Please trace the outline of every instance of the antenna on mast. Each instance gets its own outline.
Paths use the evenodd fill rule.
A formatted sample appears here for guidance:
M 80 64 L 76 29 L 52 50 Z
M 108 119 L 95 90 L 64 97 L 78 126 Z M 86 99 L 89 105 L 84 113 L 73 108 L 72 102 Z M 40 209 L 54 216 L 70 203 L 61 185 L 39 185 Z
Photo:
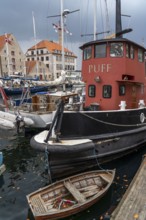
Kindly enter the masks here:
M 60 29 L 61 30 L 62 46 L 62 67 L 63 71 L 65 69 L 64 56 L 64 25 L 65 21 L 64 21 L 67 16 L 68 15 L 75 12 L 79 11 L 79 9 L 71 11 L 68 9 L 63 9 L 63 0 L 61 0 L 61 13 L 57 15 L 46 16 L 48 17 L 46 18 L 61 17 L 61 25 L 59 29 L 58 30 Z

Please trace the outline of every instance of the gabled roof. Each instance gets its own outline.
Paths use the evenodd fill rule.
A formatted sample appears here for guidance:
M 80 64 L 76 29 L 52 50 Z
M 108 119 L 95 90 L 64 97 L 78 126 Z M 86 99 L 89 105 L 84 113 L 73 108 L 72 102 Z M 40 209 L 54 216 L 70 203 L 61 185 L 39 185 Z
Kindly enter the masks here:
M 44 41 L 41 41 L 37 44 L 28 49 L 28 51 L 32 50 L 36 50 L 36 48 L 39 49 L 45 49 L 45 48 L 50 52 L 55 53 L 57 51 L 62 51 L 62 46 L 59 44 L 55 42 L 46 40 L 42 40 Z M 75 56 L 73 53 L 74 52 L 72 52 L 66 48 L 64 48 L 64 52 L 69 52 L 73 54 L 71 55 Z
M 1 35 L 0 38 L 0 49 L 1 51 L 6 43 L 5 36 L 5 35 Z M 9 38 L 11 35 L 12 34 L 7 34 L 7 38 Z

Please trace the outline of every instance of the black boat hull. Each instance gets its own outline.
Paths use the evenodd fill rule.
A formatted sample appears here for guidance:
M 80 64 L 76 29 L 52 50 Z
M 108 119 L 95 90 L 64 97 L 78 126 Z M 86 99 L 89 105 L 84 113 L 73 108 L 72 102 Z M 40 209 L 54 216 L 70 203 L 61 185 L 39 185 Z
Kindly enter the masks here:
M 32 147 L 40 151 L 45 152 L 47 148 L 48 155 L 48 159 L 49 165 L 52 175 L 54 178 L 76 173 L 98 165 L 124 156 L 128 154 L 141 147 L 146 141 L 146 126 L 138 127 L 130 130 L 118 132 L 89 136 L 88 137 L 85 142 L 77 144 L 71 144 L 73 140 L 69 138 L 64 141 L 68 141 L 68 145 L 63 144 L 64 140 L 60 139 L 60 143 L 54 143 L 50 141 L 47 143 L 43 142 L 42 140 L 36 139 L 36 135 L 32 138 L 30 143 Z M 75 140 L 82 140 L 80 139 L 73 139 Z

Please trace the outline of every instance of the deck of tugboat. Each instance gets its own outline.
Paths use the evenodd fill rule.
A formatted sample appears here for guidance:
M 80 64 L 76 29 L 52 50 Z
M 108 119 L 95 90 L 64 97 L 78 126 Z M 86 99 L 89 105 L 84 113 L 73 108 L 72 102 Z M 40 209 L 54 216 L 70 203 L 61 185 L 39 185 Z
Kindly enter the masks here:
M 79 139 L 77 140 L 61 140 L 61 141 L 57 143 L 57 145 L 61 145 L 70 146 L 79 144 L 83 144 L 87 143 L 92 142 L 91 140 L 87 139 Z M 49 145 L 56 145 L 56 141 L 55 143 L 52 139 L 51 141 L 48 141 Z

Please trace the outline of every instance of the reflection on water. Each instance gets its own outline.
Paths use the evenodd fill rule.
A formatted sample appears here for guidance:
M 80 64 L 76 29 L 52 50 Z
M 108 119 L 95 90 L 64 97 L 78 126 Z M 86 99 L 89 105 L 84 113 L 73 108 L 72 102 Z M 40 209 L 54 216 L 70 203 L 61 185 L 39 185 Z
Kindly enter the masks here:
M 26 199 L 26 194 L 27 194 L 47 184 L 47 180 L 44 173 L 43 155 L 38 154 L 30 148 L 29 141 L 29 137 L 27 138 L 19 136 L 18 137 L 14 136 L 10 137 L 9 133 L 9 139 L 4 138 L 0 140 L 0 143 L 4 145 L 0 148 L 4 155 L 4 162 L 6 166 L 6 172 L 0 178 L 0 205 L 1 211 L 0 218 L 4 220 L 7 219 L 11 220 L 15 220 L 19 219 L 20 220 L 27 219 L 28 207 Z
M 23 136 L 17 136 L 7 131 L 0 131 L 0 151 L 2 151 L 4 155 L 4 162 L 6 166 L 6 171 L 0 178 L 0 219 L 5 220 L 26 220 L 28 219 L 33 220 L 32 212 L 30 212 L 26 198 L 26 195 L 48 184 L 49 179 L 45 173 L 44 154 L 42 153 L 38 153 L 30 147 L 29 141 L 31 136 L 30 134 L 25 137 Z M 138 152 L 136 152 L 128 156 L 113 162 L 107 164 L 101 167 L 104 169 L 112 169 L 116 168 L 116 176 L 115 181 L 111 189 L 103 199 L 98 203 L 93 206 L 89 209 L 81 213 L 65 219 L 72 220 L 99 220 L 99 217 L 107 212 L 111 212 L 115 207 L 120 200 L 123 194 L 127 188 L 134 175 L 140 164 L 142 159 L 142 155 L 146 152 L 145 148 L 143 148 Z

